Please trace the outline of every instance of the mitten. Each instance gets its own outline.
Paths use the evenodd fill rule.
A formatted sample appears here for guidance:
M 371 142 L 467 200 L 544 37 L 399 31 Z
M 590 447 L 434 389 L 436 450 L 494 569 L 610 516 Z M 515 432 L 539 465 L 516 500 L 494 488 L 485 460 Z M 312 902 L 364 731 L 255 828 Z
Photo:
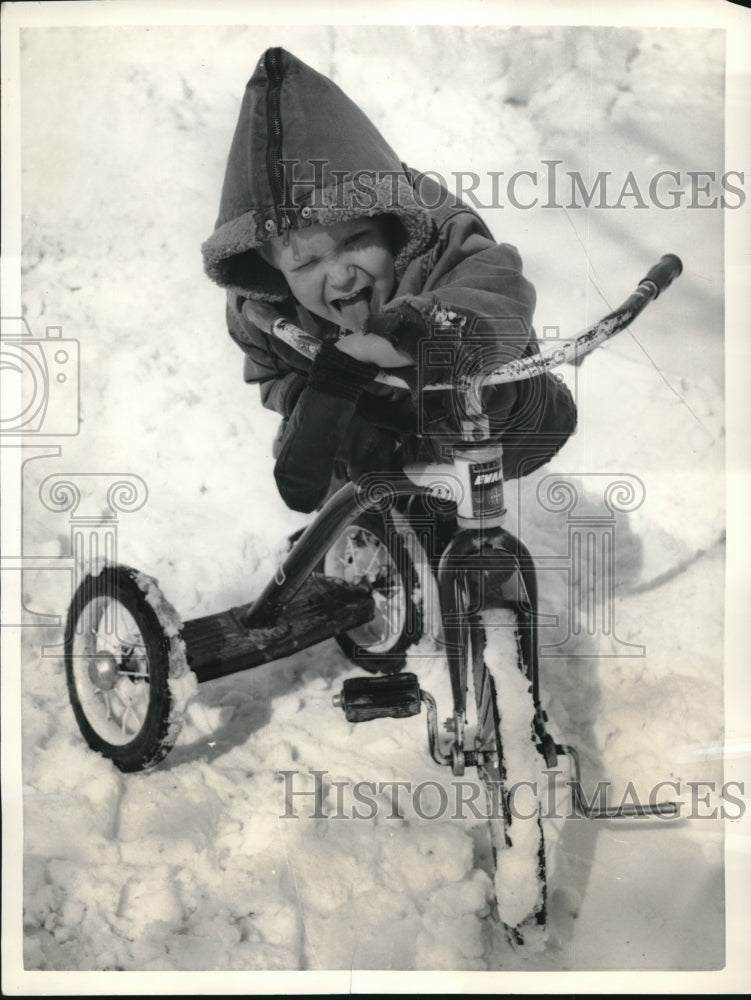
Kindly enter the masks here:
M 378 335 L 389 341 L 396 348 L 417 359 L 419 341 L 428 335 L 428 327 L 420 312 L 408 305 L 404 304 L 383 312 L 373 313 L 369 315 L 365 323 L 364 332 Z
M 324 341 L 311 367 L 308 382 L 309 386 L 329 395 L 357 402 L 366 385 L 375 378 L 379 370 L 378 366 L 355 359 L 336 348 L 331 342 Z

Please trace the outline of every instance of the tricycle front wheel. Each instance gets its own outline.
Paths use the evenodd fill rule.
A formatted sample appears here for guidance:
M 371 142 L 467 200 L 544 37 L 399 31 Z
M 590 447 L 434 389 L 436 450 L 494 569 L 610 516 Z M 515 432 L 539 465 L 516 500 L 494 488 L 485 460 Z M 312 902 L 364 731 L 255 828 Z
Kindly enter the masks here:
M 541 763 L 534 731 L 535 706 L 521 657 L 515 616 L 510 610 L 492 609 L 471 628 L 472 671 L 477 713 L 476 748 L 478 755 L 478 774 L 485 788 L 493 859 L 497 915 L 504 927 L 507 939 L 514 948 L 535 951 L 544 946 L 546 931 L 546 863 L 539 794 Z

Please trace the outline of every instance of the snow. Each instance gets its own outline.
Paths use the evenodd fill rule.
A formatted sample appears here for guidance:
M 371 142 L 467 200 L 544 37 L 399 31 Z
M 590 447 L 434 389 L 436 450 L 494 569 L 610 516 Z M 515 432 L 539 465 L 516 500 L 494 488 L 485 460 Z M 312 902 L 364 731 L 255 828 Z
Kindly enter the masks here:
M 194 726 L 209 732 L 220 719 L 227 720 L 231 712 L 216 710 L 212 711 L 198 699 L 198 682 L 196 676 L 189 669 L 185 644 L 180 635 L 182 621 L 179 614 L 166 597 L 153 577 L 141 572 L 135 575 L 136 583 L 143 592 L 147 603 L 154 611 L 162 633 L 168 640 L 168 683 L 172 704 L 170 714 L 170 726 L 168 742 L 172 743 L 178 738 L 187 717 Z
M 21 33 L 23 310 L 37 339 L 52 325 L 80 343 L 81 432 L 55 441 L 60 455 L 29 452 L 23 480 L 23 551 L 53 567 L 24 572 L 22 650 L 23 951 L 28 990 L 62 991 L 62 972 L 169 972 L 169 989 L 191 990 L 200 972 L 255 972 L 303 971 L 312 990 L 322 970 L 449 970 L 490 974 L 480 988 L 514 990 L 505 973 L 638 971 L 707 972 L 716 977 L 726 961 L 724 871 L 749 851 L 739 820 L 714 818 L 722 781 L 743 771 L 724 758 L 724 528 L 723 214 L 719 211 L 612 209 L 482 209 L 496 236 L 518 246 L 538 293 L 536 328 L 548 338 L 576 333 L 621 301 L 664 251 L 683 257 L 684 275 L 624 334 L 563 374 L 578 399 L 580 431 L 554 461 L 521 484 L 506 484 L 509 523 L 538 559 L 544 628 L 541 691 L 556 739 L 580 748 L 586 792 L 606 778 L 615 803 L 632 784 L 643 801 L 658 782 L 677 782 L 658 796 L 685 802 L 681 821 L 589 822 L 567 817 L 566 762 L 551 794 L 563 811 L 544 820 L 550 873 L 550 940 L 539 955 L 514 954 L 491 918 L 492 873 L 486 824 L 475 816 L 423 818 L 470 789 L 429 758 L 424 715 L 352 725 L 331 704 L 345 677 L 357 675 L 332 640 L 277 663 L 193 688 L 191 674 L 178 678 L 187 715 L 177 746 L 147 774 L 123 775 L 85 746 L 70 710 L 53 616 L 64 616 L 71 596 L 70 547 L 74 514 L 41 504 L 38 487 L 52 473 L 76 478 L 95 499 L 100 485 L 91 475 L 138 474 L 148 485 L 148 501 L 137 510 L 108 510 L 104 478 L 97 514 L 117 528 L 117 561 L 143 570 L 169 599 L 171 624 L 245 603 L 262 589 L 278 562 L 287 536 L 310 519 L 286 510 L 275 493 L 271 444 L 278 423 L 241 379 L 242 357 L 223 329 L 223 296 L 202 274 L 199 246 L 213 226 L 226 155 L 245 81 L 262 50 L 279 43 L 332 77 L 368 112 L 407 163 L 441 172 L 537 169 L 554 158 L 591 181 L 599 169 L 643 183 L 657 170 L 724 170 L 723 156 L 724 33 L 716 29 L 305 25 L 235 25 L 30 28 Z M 408 664 L 447 716 L 452 699 L 433 615 Z M 589 561 L 572 563 L 567 533 L 584 524 Z M 551 503 L 552 477 L 566 481 L 575 506 Z M 565 608 L 593 608 L 580 632 L 571 631 Z M 595 593 L 604 581 L 615 588 L 612 619 Z M 323 772 L 322 818 L 314 818 L 315 772 Z M 716 791 L 706 804 L 689 782 L 710 782 Z M 294 818 L 288 816 L 284 772 L 292 772 Z M 603 497 L 614 480 L 626 483 L 610 508 Z M 613 541 L 613 575 L 597 561 Z M 394 783 L 429 783 L 420 798 Z
M 536 875 L 539 864 L 539 835 L 536 820 L 526 818 L 536 813 L 535 808 L 523 800 L 524 793 L 529 791 L 528 781 L 536 782 L 542 794 L 542 760 L 532 742 L 533 720 L 530 682 L 517 667 L 517 634 L 508 621 L 499 627 L 496 611 L 486 628 L 487 643 L 485 653 L 486 665 L 495 682 L 500 703 L 499 707 L 502 749 L 506 780 L 512 792 L 510 805 L 512 818 L 506 834 L 511 843 L 503 844 L 504 838 L 497 837 L 496 872 L 494 878 L 499 917 L 509 928 L 515 928 L 540 906 L 540 885 Z M 538 934 L 533 946 L 538 949 L 545 943 Z M 526 949 L 530 950 L 531 932 L 525 934 Z M 487 616 L 481 615 L 480 619 L 484 624 Z M 497 804 L 493 813 L 501 807 Z

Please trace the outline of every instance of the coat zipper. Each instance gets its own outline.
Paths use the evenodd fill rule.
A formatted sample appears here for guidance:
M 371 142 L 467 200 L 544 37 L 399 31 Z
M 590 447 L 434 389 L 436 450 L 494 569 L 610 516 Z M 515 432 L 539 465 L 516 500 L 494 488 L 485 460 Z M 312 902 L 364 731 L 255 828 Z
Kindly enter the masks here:
M 281 165 L 283 135 L 280 104 L 283 75 L 280 62 L 281 48 L 271 48 L 266 56 L 266 70 L 269 82 L 267 93 L 267 150 L 266 159 L 267 173 L 274 203 L 278 234 L 285 233 L 291 226 L 288 210 L 284 207 L 288 202 L 286 196 L 285 173 Z

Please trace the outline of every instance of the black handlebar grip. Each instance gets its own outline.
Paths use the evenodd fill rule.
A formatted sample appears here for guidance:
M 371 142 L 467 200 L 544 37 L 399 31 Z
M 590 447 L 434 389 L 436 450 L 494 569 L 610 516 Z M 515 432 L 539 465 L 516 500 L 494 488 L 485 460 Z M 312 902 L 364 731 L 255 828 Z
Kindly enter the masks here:
M 657 264 L 652 267 L 639 284 L 650 283 L 655 287 L 655 298 L 671 284 L 673 280 L 681 274 L 683 268 L 680 258 L 673 254 L 665 254 Z

